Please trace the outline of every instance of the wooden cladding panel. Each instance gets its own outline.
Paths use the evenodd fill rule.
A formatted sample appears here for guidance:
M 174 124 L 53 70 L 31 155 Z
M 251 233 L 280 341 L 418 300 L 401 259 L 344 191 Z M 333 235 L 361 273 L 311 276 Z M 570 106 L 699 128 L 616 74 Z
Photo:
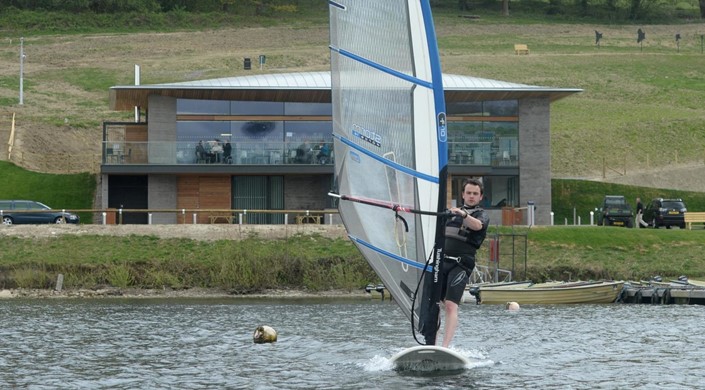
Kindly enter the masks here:
M 231 176 L 190 176 L 184 175 L 177 178 L 177 208 L 182 209 L 231 209 Z M 222 213 L 202 212 L 197 214 L 197 223 L 202 224 L 209 223 L 211 214 L 224 214 Z M 186 217 L 186 223 L 192 223 L 192 216 Z M 183 223 L 183 218 L 178 218 L 178 223 Z
M 137 125 L 125 125 L 125 141 L 140 142 L 144 142 L 148 141 L 148 130 L 147 126 L 143 124 Z
M 128 163 L 132 164 L 143 163 L 147 163 L 148 157 L 146 142 L 148 141 L 148 130 L 146 125 L 141 124 L 137 125 L 125 125 L 125 148 L 124 153 L 126 153 L 125 160 Z

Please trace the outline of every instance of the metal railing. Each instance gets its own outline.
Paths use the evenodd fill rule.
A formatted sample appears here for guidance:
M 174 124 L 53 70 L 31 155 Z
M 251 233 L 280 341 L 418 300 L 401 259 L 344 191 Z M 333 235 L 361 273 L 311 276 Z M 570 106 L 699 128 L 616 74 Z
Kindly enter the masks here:
M 129 214 L 138 214 L 145 217 L 144 221 L 148 224 L 152 224 L 156 215 L 172 217 L 176 224 L 286 224 L 324 224 L 331 225 L 340 223 L 338 210 L 334 209 L 306 210 L 272 210 L 250 209 L 189 209 L 185 208 L 177 209 L 142 209 L 109 208 L 105 209 L 76 209 L 16 210 L 0 210 L 0 221 L 5 214 L 28 213 L 73 213 L 85 216 L 89 213 L 93 218 L 81 218 L 81 224 L 90 221 L 99 224 L 125 224 L 125 217 Z M 271 218 L 257 218 L 262 216 L 268 216 Z

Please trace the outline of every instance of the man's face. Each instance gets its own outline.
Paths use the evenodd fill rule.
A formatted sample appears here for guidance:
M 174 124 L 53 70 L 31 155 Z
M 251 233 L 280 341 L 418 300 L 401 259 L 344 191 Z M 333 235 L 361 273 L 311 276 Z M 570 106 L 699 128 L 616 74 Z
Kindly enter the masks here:
M 464 188 L 463 195 L 463 200 L 465 205 L 471 206 L 475 206 L 479 204 L 483 197 L 480 191 L 480 187 L 476 185 L 471 184 L 467 184 Z

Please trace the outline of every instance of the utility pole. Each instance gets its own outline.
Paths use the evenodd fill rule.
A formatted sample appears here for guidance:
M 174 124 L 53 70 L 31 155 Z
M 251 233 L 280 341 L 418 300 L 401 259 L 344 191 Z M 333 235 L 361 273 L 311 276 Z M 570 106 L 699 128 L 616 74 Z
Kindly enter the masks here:
M 24 57 L 25 59 L 23 44 L 24 39 L 25 38 L 21 37 L 20 42 L 20 71 L 19 92 L 19 105 L 23 105 L 23 69 Z

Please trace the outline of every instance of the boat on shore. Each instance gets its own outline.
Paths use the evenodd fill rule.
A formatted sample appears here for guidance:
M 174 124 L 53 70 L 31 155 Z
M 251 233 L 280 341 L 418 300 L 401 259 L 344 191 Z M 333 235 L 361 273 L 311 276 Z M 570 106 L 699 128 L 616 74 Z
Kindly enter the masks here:
M 504 284 L 484 285 L 478 286 L 476 294 L 478 304 L 505 304 L 510 301 L 517 302 L 521 305 L 530 304 L 547 304 L 612 303 L 616 301 L 623 289 L 624 281 L 584 281 L 582 282 L 552 282 L 536 284 L 516 284 L 512 283 Z

